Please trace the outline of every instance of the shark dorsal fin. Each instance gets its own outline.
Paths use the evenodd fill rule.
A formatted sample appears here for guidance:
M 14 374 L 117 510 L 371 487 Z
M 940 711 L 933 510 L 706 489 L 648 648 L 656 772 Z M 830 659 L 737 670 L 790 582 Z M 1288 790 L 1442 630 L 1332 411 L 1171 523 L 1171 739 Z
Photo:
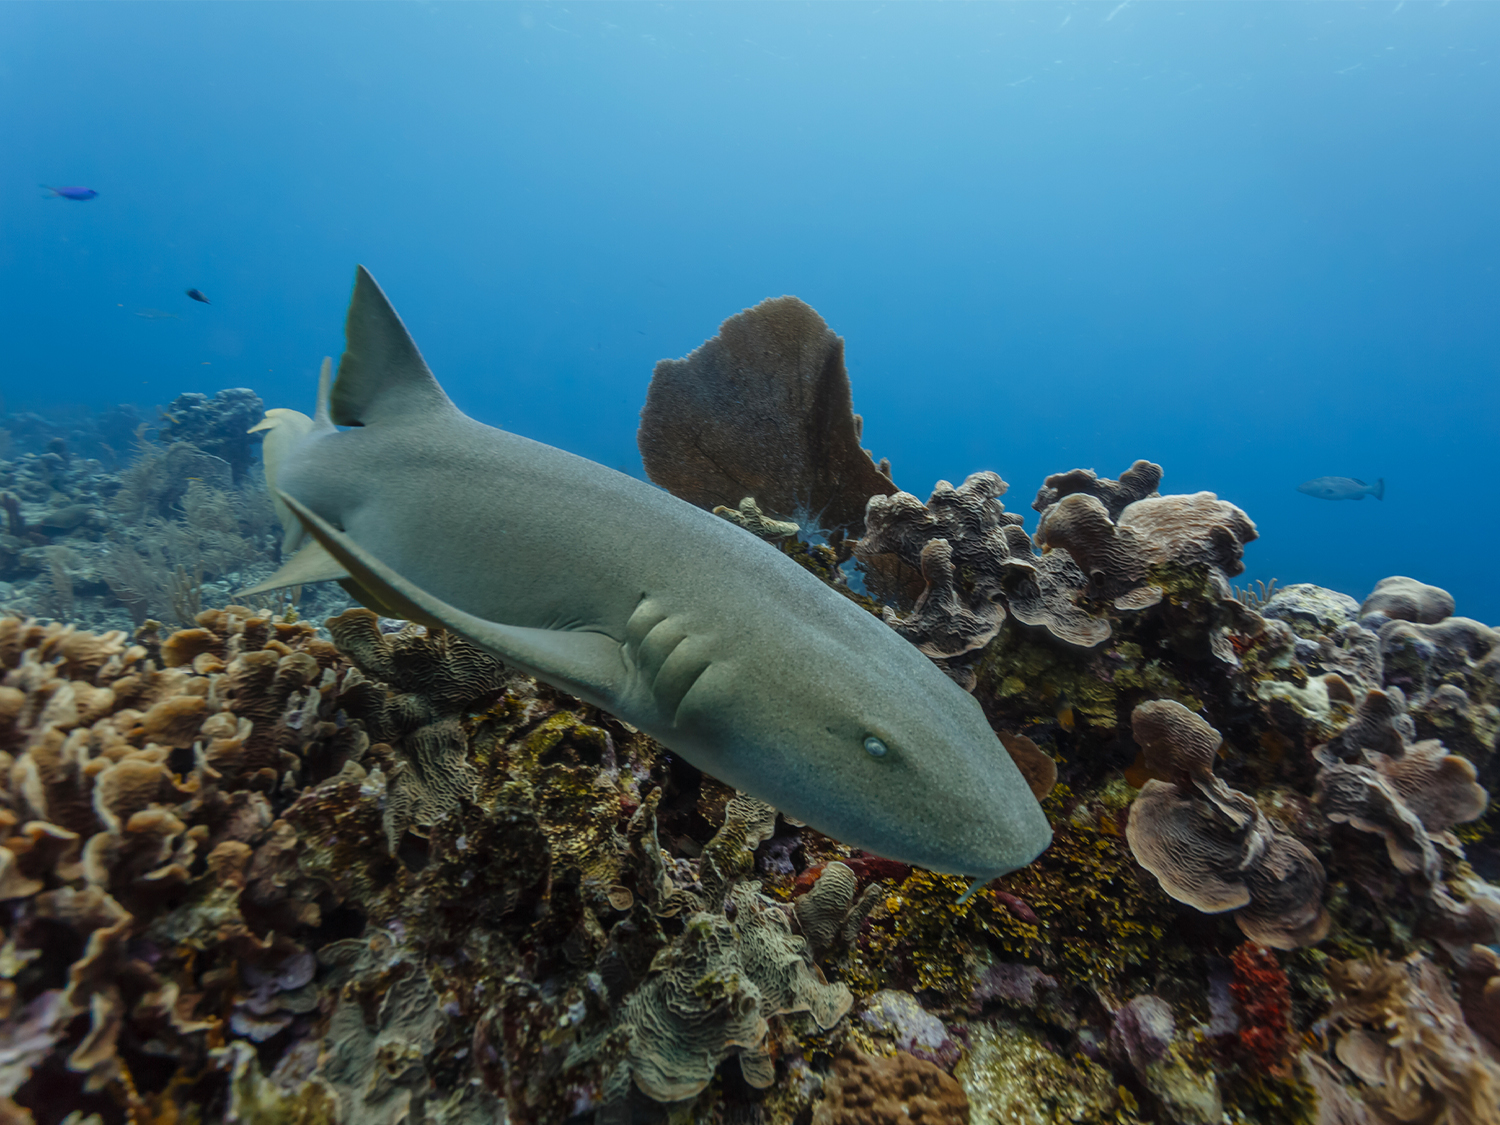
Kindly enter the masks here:
M 438 411 L 447 412 L 455 409 L 431 373 L 398 315 L 369 272 L 360 265 L 346 322 L 346 347 L 331 394 L 330 407 L 331 421 L 339 425 L 358 426 L 410 420 Z

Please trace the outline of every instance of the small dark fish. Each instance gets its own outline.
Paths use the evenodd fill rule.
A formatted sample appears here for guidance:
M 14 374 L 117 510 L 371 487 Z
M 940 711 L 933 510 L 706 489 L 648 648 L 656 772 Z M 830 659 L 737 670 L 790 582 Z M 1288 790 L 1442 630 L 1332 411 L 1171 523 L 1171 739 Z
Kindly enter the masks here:
M 198 289 L 194 288 L 185 290 L 186 295 L 196 301 L 206 304 L 211 304 L 208 298 Z
M 96 198 L 99 194 L 96 190 L 83 186 L 54 186 L 43 184 L 39 185 L 51 193 L 50 198 L 62 198 L 77 201 L 86 201 Z
M 1362 500 L 1365 495 L 1371 495 L 1378 499 L 1383 499 L 1384 491 L 1384 478 L 1379 478 L 1375 484 L 1371 485 L 1355 478 L 1336 476 L 1325 476 L 1306 481 L 1297 487 L 1298 491 L 1308 495 L 1327 500 Z

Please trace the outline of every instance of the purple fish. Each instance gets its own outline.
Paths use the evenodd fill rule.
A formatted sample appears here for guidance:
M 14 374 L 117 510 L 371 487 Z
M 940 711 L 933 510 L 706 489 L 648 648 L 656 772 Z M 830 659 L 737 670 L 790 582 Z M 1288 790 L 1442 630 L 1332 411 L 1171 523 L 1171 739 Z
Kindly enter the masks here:
M 99 193 L 94 189 L 83 186 L 54 186 L 42 184 L 41 186 L 51 193 L 50 198 L 62 198 L 77 201 L 86 201 L 96 198 Z

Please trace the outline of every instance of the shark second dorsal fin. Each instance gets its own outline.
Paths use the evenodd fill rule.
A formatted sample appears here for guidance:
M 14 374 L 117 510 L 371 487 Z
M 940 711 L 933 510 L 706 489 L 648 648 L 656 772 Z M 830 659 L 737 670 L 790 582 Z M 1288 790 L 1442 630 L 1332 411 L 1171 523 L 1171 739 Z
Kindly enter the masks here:
M 330 431 L 335 429 L 331 416 L 332 361 L 330 357 L 324 357 L 321 365 L 313 425 L 314 429 L 322 431 Z
M 330 420 L 337 425 L 360 426 L 409 421 L 437 411 L 452 411 L 456 409 L 438 384 L 396 312 L 368 271 L 359 265 L 353 294 L 346 321 L 346 347 L 330 397 Z

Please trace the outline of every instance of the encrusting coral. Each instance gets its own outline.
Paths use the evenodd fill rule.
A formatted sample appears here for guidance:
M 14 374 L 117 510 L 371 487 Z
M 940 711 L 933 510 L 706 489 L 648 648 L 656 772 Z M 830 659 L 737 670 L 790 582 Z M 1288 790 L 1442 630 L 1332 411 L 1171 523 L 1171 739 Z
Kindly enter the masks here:
M 1433 624 L 1451 616 L 1456 606 L 1452 596 L 1441 589 L 1404 576 L 1393 576 L 1381 580 L 1360 607 L 1360 616 L 1379 613 L 1393 620 L 1401 620 L 1425 624 Z
M 899 1051 L 888 1057 L 871 1057 L 847 1045 L 834 1060 L 833 1074 L 813 1115 L 812 1125 L 967 1125 L 971 1120 L 969 1104 L 960 1084 L 938 1067 Z

